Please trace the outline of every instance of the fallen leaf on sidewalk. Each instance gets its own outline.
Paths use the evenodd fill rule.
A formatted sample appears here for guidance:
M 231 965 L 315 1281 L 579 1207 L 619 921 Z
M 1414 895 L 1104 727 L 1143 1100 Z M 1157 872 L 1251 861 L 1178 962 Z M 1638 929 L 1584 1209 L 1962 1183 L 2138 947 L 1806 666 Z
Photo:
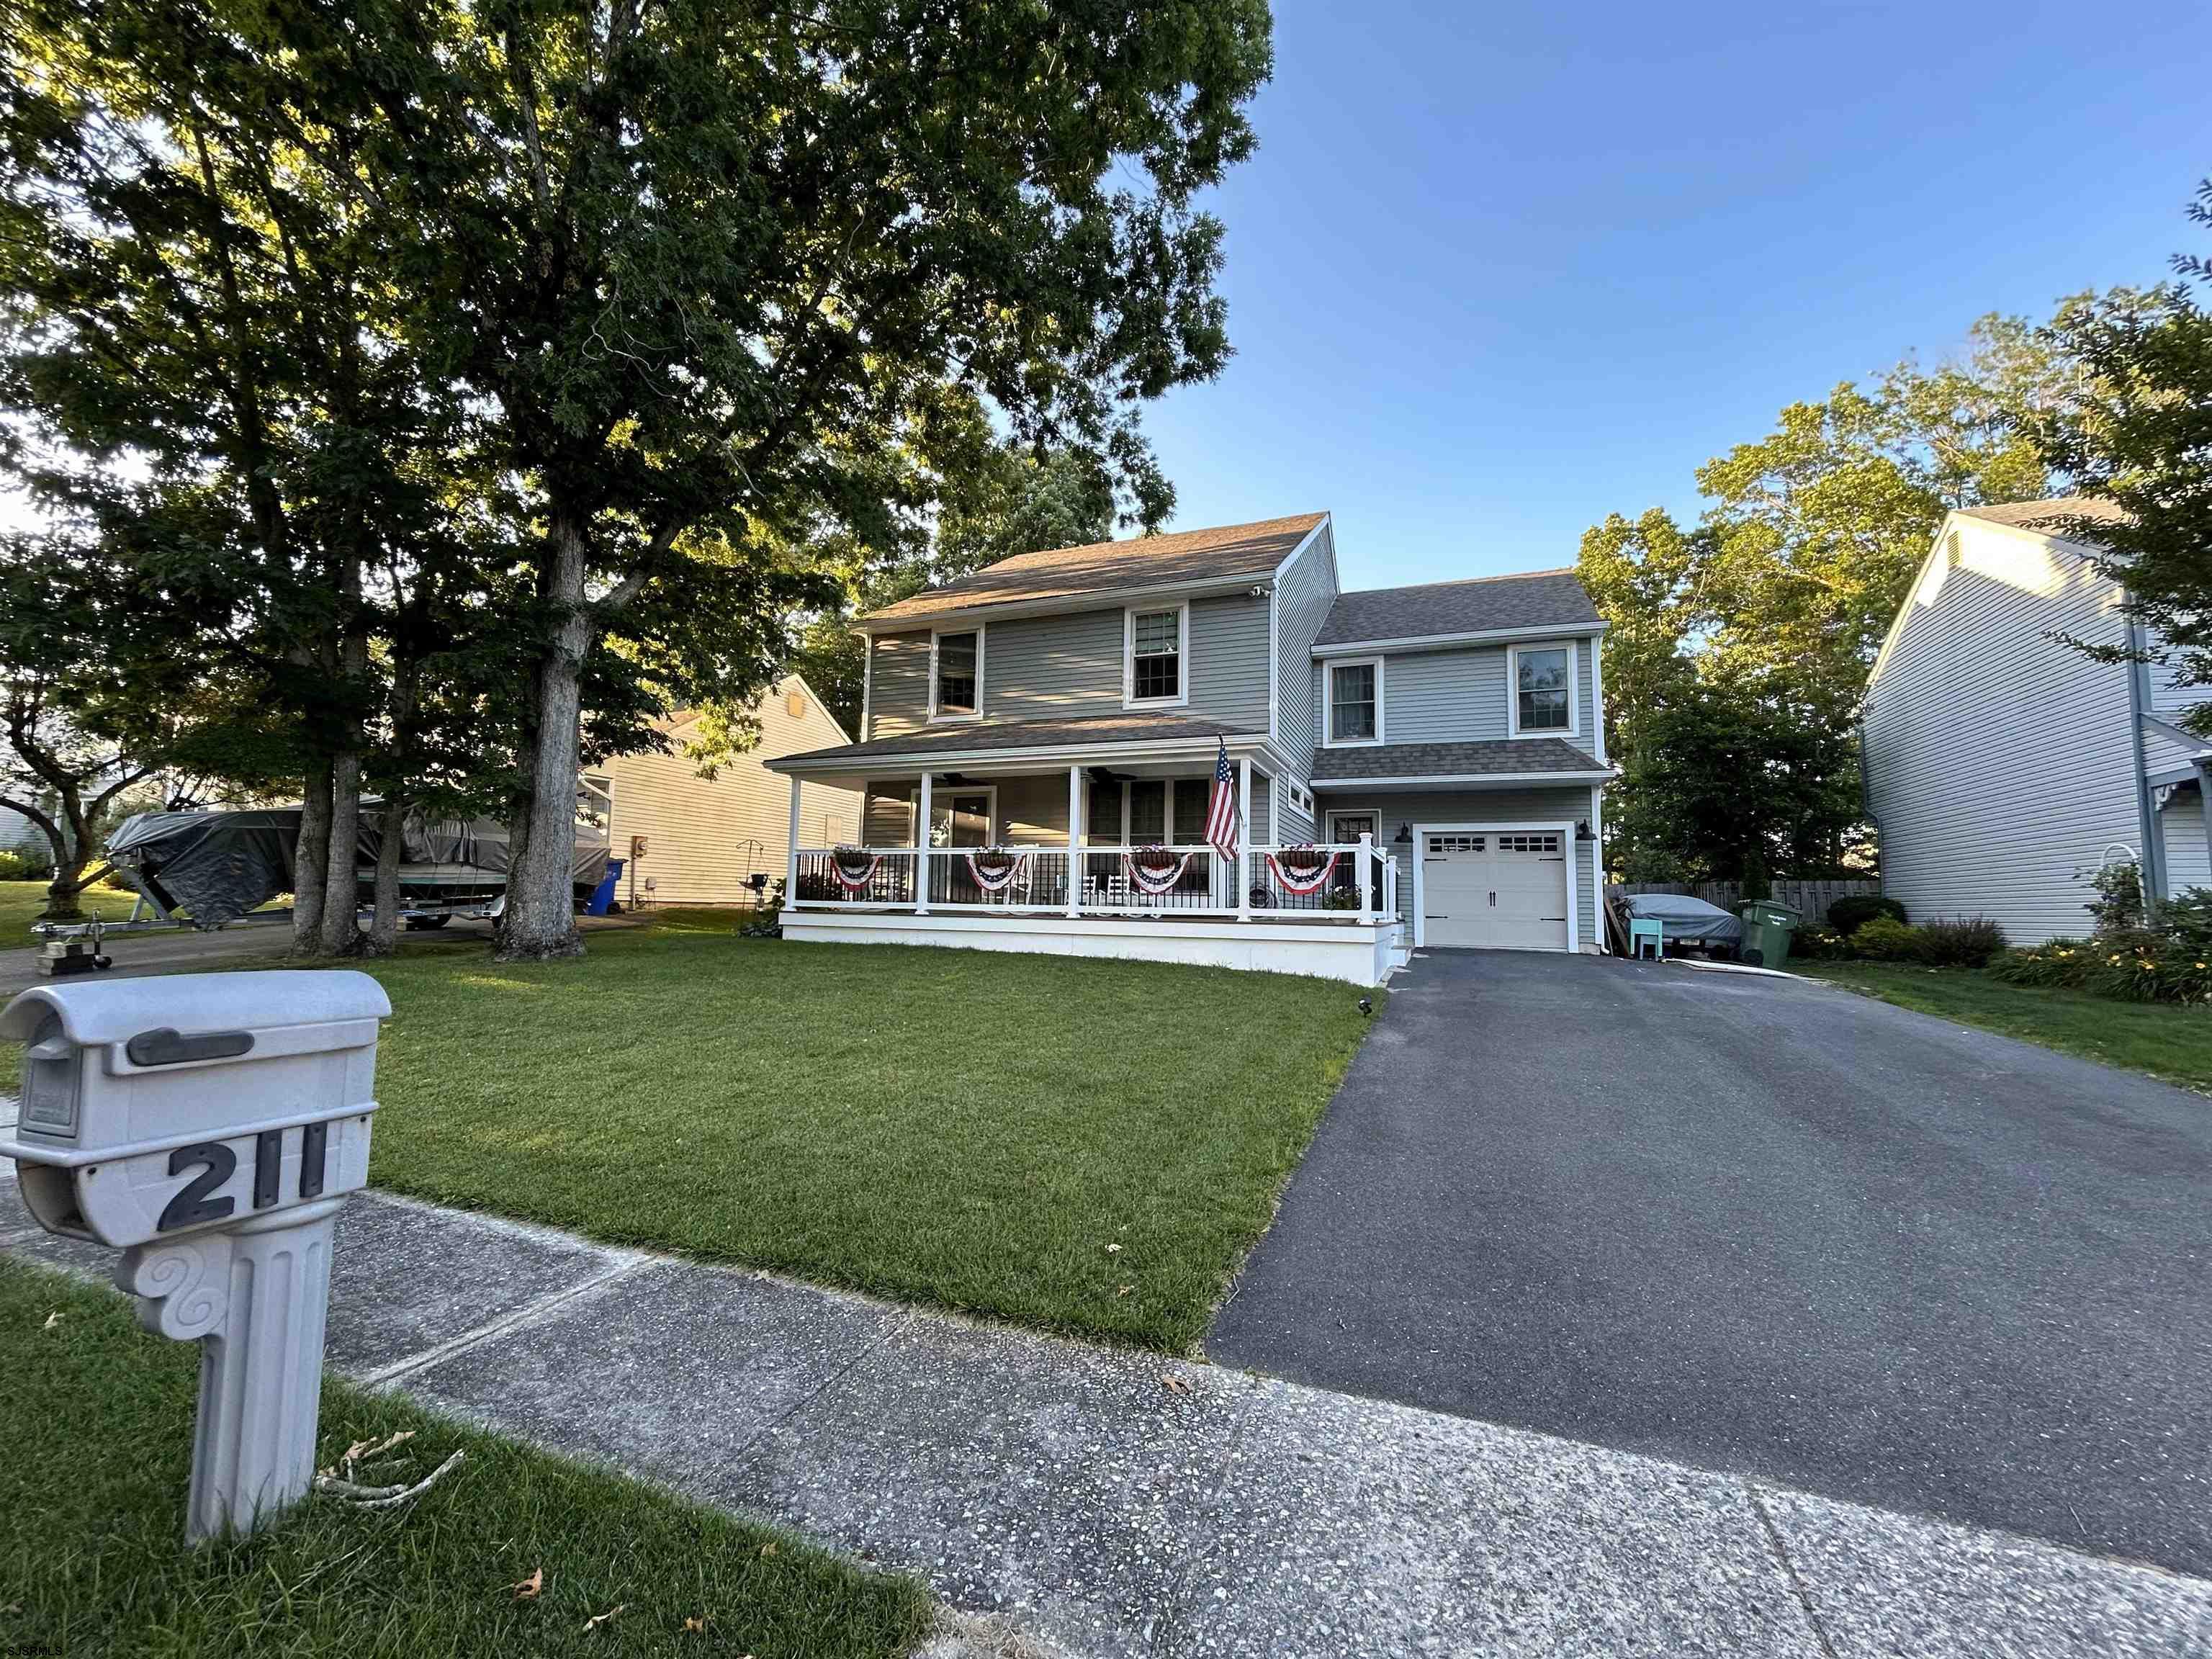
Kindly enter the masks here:
M 619 1604 L 606 1612 L 589 1618 L 581 1628 L 587 1632 L 613 1619 L 623 1610 L 626 1604 Z
M 1164 1387 L 1171 1393 L 1189 1394 L 1193 1391 L 1189 1382 L 1179 1375 L 1170 1373 L 1164 1376 L 1162 1381 Z
M 516 1601 L 537 1598 L 542 1591 L 544 1574 L 541 1565 L 526 1578 L 510 1586 Z

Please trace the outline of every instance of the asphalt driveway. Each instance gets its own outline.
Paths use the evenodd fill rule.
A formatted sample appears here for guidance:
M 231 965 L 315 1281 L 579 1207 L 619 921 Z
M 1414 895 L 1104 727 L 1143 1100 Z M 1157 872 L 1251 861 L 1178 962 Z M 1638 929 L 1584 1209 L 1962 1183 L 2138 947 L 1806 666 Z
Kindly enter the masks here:
M 1207 1345 L 1213 1358 L 1297 1380 L 1666 1456 L 2212 1576 L 2212 1103 L 2160 1084 L 1807 982 L 1605 959 L 1498 952 L 1432 952 L 1402 975 Z

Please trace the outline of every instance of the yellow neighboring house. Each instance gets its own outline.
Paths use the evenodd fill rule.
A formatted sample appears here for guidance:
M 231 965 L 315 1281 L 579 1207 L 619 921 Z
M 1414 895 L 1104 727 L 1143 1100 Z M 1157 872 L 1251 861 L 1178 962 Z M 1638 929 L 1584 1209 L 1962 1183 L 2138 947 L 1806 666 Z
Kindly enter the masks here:
M 586 774 L 586 782 L 611 793 L 611 854 L 628 860 L 639 837 L 644 852 L 624 868 L 617 892 L 621 904 L 738 905 L 757 901 L 748 877 L 764 874 L 769 889 L 783 878 L 787 867 L 789 781 L 766 770 L 763 762 L 781 756 L 848 744 L 852 738 L 803 678 L 794 673 L 773 684 L 758 706 L 761 737 L 756 747 L 720 766 L 714 779 L 704 778 L 680 750 L 696 714 L 681 714 L 660 725 L 674 751 L 623 756 Z M 857 842 L 861 797 L 859 789 L 808 781 L 801 800 L 801 839 L 811 846 Z

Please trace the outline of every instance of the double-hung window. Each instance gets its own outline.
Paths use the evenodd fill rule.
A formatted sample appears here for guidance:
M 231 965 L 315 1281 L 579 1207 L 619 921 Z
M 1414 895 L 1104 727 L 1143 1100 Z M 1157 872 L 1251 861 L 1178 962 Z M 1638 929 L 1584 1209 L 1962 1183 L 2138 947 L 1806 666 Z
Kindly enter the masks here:
M 1333 662 L 1328 665 L 1326 689 L 1327 742 L 1331 744 L 1371 743 L 1380 740 L 1381 665 L 1379 659 L 1349 662 Z
M 979 714 L 981 677 L 982 637 L 980 630 L 939 632 L 933 639 L 930 713 L 934 719 L 972 718 Z
M 1515 647 L 1510 653 L 1513 667 L 1513 732 L 1516 736 L 1553 733 L 1571 735 L 1576 732 L 1572 703 L 1573 647 L 1563 644 Z
M 1152 610 L 1129 610 L 1126 614 L 1126 702 L 1130 704 L 1179 704 L 1187 702 L 1186 655 L 1188 606 L 1180 605 Z

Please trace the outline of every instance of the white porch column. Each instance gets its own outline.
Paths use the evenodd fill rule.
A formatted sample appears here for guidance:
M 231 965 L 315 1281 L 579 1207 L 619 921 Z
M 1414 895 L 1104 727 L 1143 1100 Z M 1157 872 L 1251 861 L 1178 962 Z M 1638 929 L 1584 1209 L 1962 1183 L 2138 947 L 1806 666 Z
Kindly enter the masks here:
M 926 769 L 920 777 L 916 828 L 915 877 L 915 909 L 917 915 L 928 915 L 929 843 L 933 822 L 932 775 Z
M 1072 919 L 1079 916 L 1081 908 L 1082 854 L 1082 821 L 1084 811 L 1083 767 L 1078 764 L 1070 766 L 1068 793 L 1068 836 L 1066 915 Z
M 1237 915 L 1240 921 L 1249 921 L 1250 915 L 1252 823 L 1252 764 L 1249 754 L 1239 760 L 1239 810 L 1240 817 L 1237 867 Z
M 1361 896 L 1360 920 L 1363 924 L 1373 922 L 1375 916 L 1376 884 L 1379 878 L 1376 862 L 1372 832 L 1362 831 L 1358 838 L 1358 848 L 1356 857 L 1356 872 Z
M 790 779 L 787 873 L 785 903 L 787 908 L 797 908 L 799 902 L 799 857 L 801 822 L 801 779 L 795 773 Z

